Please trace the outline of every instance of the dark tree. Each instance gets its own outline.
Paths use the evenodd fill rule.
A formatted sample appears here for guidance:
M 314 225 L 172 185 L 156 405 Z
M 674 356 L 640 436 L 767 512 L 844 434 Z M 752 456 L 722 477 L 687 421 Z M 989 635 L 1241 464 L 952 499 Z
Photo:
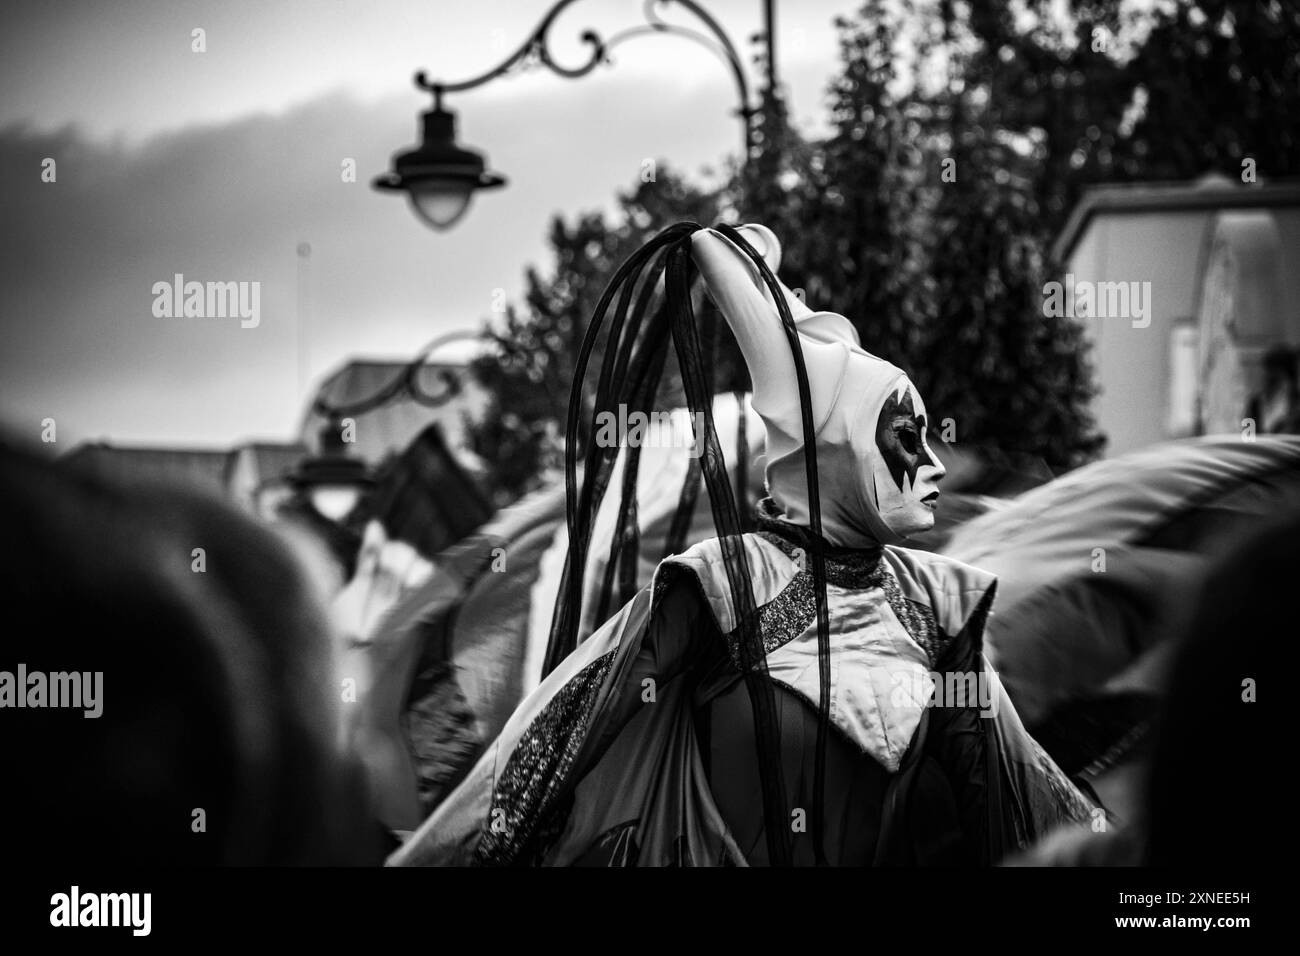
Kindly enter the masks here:
M 780 95 L 765 91 L 751 162 L 722 190 L 705 189 L 664 171 L 623 198 L 618 222 L 591 215 L 552 223 L 553 274 L 529 271 L 527 302 L 490 333 L 502 352 L 474 369 L 495 396 L 500 415 L 477 432 L 478 452 L 496 464 L 503 498 L 525 490 L 556 453 L 578 345 L 599 295 L 619 263 L 653 233 L 679 219 L 763 221 L 784 240 L 782 277 L 815 307 L 841 312 L 857 326 L 864 346 L 909 370 L 928 401 L 936 430 L 951 418 L 960 444 L 1038 459 L 1059 472 L 1085 461 L 1102 447 L 1087 406 L 1094 392 L 1083 331 L 1073 320 L 1043 316 L 1042 286 L 1055 267 L 1047 252 L 1084 187 L 1097 182 L 1191 179 L 1213 170 L 1240 179 L 1243 160 L 1253 160 L 1258 178 L 1296 175 L 1300 168 L 1295 117 L 1300 114 L 1300 6 L 1289 0 L 1171 0 L 1137 12 L 1116 0 L 1080 0 L 1063 10 L 1052 0 L 1025 0 L 1016 4 L 868 0 L 854 18 L 839 22 L 841 69 L 827 93 L 832 132 L 824 141 L 806 142 L 790 127 Z
M 550 242 L 555 259 L 549 276 L 530 266 L 526 274 L 527 291 L 523 308 L 509 306 L 501 323 L 490 323 L 484 333 L 495 351 L 476 361 L 470 370 L 493 397 L 494 407 L 473 434 L 474 450 L 491 464 L 499 503 L 504 503 L 539 485 L 545 473 L 562 463 L 564 428 L 578 350 L 601 294 L 620 264 L 657 232 L 681 219 L 709 223 L 718 219 L 720 199 L 717 192 L 698 188 L 659 163 L 652 180 L 639 182 L 631 192 L 620 196 L 620 215 L 611 223 L 599 212 L 579 215 L 571 226 L 559 215 L 552 220 Z M 603 340 L 594 354 L 591 368 L 599 368 Z

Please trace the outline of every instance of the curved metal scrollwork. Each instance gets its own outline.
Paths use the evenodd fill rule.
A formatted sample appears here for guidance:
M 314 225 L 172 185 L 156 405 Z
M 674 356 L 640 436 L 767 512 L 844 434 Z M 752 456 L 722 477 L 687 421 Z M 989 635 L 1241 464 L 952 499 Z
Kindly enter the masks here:
M 604 60 L 605 46 L 598 34 L 591 30 L 584 31 L 579 38 L 591 48 L 591 54 L 586 62 L 576 67 L 565 67 L 554 61 L 549 48 L 549 33 L 559 15 L 578 0 L 560 0 L 547 13 L 539 24 L 517 49 L 498 65 L 480 75 L 459 82 L 429 81 L 425 70 L 417 73 L 415 79 L 416 86 L 434 93 L 436 98 L 445 92 L 458 92 L 474 88 L 507 73 L 531 57 L 535 58 L 553 72 L 567 78 L 578 78 L 590 72 Z
M 567 80 L 587 75 L 601 65 L 610 63 L 609 52 L 636 36 L 676 35 L 703 45 L 727 64 L 734 80 L 739 101 L 737 113 L 743 126 L 742 159 L 748 159 L 752 138 L 752 119 L 757 111 L 750 106 L 750 94 L 742 57 L 716 20 L 694 0 L 644 0 L 642 10 L 646 23 L 617 32 L 607 41 L 590 28 L 579 35 L 590 51 L 586 60 L 570 67 L 557 62 L 550 49 L 550 31 L 562 13 L 579 0 L 558 0 L 518 48 L 490 70 L 470 78 L 454 82 L 429 79 L 425 70 L 415 74 L 415 86 L 434 94 L 436 107 L 442 109 L 442 94 L 470 90 L 519 69 L 538 63 Z M 443 389 L 436 393 L 426 392 L 419 382 L 419 374 L 431 352 L 450 341 L 473 335 L 464 332 L 438 338 L 425 347 L 393 380 L 372 395 L 350 403 L 332 403 L 318 396 L 312 408 L 319 415 L 335 418 L 362 414 L 403 397 L 431 407 L 445 403 L 460 391 L 460 381 L 453 376 L 443 375 Z M 698 30 L 664 20 L 660 10 L 674 4 L 690 12 L 705 28 Z
M 441 376 L 442 388 L 437 392 L 427 392 L 419 382 L 419 374 L 430 356 L 438 349 L 451 342 L 480 337 L 477 333 L 462 331 L 441 336 L 428 343 L 390 382 L 370 396 L 348 403 L 333 403 L 322 397 L 317 397 L 312 405 L 313 412 L 330 419 L 362 415 L 400 398 L 407 398 L 427 407 L 439 407 L 461 392 L 462 386 L 458 377 L 444 371 Z
M 747 157 L 751 141 L 751 120 L 756 110 L 752 108 L 743 62 L 733 43 L 714 18 L 694 0 L 645 0 L 642 11 L 647 24 L 622 30 L 605 42 L 594 30 L 584 30 L 579 37 L 590 50 L 587 60 L 575 66 L 564 66 L 556 61 L 550 49 L 550 32 L 560 14 L 578 0 L 559 0 L 517 49 L 490 70 L 468 79 L 454 82 L 429 79 L 426 70 L 415 74 L 415 86 L 433 93 L 438 109 L 444 93 L 459 92 L 475 88 L 533 62 L 539 63 L 557 75 L 570 79 L 585 76 L 601 65 L 609 62 L 609 52 L 633 37 L 660 34 L 676 35 L 699 43 L 712 51 L 727 64 L 735 82 L 740 103 L 738 110 L 744 129 L 742 156 Z M 674 4 L 683 8 L 695 16 L 707 33 L 664 20 L 660 9 Z

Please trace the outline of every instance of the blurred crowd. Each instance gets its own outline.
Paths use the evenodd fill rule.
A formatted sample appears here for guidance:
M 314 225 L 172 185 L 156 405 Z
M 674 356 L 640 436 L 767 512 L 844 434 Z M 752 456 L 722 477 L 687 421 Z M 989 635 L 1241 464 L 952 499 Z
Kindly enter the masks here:
M 286 527 L 269 527 L 202 496 L 162 487 L 129 487 L 67 469 L 23 449 L 6 448 L 0 469 L 0 499 L 6 536 L 0 559 L 0 583 L 13 611 L 2 664 L 25 663 L 29 670 L 104 672 L 103 716 L 25 708 L 0 714 L 0 749 L 10 762 L 12 784 L 0 790 L 10 859 L 181 864 L 381 864 L 403 836 L 392 807 L 382 807 L 396 765 L 412 759 L 393 743 L 411 692 L 409 662 L 382 702 L 366 696 L 392 664 L 383 641 L 357 640 L 357 633 L 379 629 L 402 595 L 448 578 L 455 564 L 426 560 L 407 545 L 401 556 L 376 537 L 358 562 L 371 585 L 342 602 L 325 592 L 320 550 Z M 1255 806 L 1277 775 L 1263 753 L 1262 712 L 1253 702 L 1264 640 L 1285 639 L 1290 621 L 1289 582 L 1300 563 L 1300 520 L 1291 504 L 1230 550 L 1214 555 L 1186 616 L 1143 623 L 1168 649 L 1168 677 L 1132 802 L 1106 824 L 1054 835 L 1021 862 L 1245 864 L 1261 856 L 1266 817 Z M 349 657 L 372 658 L 372 679 L 359 685 Z M 414 792 L 400 814 L 419 819 Z

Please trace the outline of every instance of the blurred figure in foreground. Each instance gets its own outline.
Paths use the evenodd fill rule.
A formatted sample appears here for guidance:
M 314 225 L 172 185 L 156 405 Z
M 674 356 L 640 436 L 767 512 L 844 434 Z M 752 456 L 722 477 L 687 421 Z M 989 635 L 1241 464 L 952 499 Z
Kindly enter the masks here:
M 1170 694 L 1154 752 L 1149 791 L 1149 835 L 1144 862 L 1155 866 L 1248 867 L 1262 862 L 1277 819 L 1263 810 L 1262 799 L 1268 792 L 1281 793 L 1276 754 L 1265 749 L 1265 715 L 1256 695 L 1265 664 L 1264 645 L 1294 630 L 1294 585 L 1300 562 L 1300 520 L 1294 520 L 1262 534 L 1226 559 L 1205 584 L 1193 627 L 1184 641 L 1172 674 Z M 1230 759 L 1222 770 L 1205 772 L 1206 759 Z
M 383 850 L 380 830 L 371 820 L 360 773 L 341 748 L 339 709 L 343 705 L 324 613 L 305 567 L 282 538 L 216 501 L 165 487 L 125 488 L 12 449 L 0 448 L 0 518 L 7 533 L 0 554 L 0 591 L 12 616 L 0 652 L 0 747 L 14 771 L 0 796 L 6 858 L 14 863 L 41 860 L 137 865 L 367 864 L 377 862 Z
M 1300 518 L 1292 516 L 1279 526 L 1261 532 L 1224 556 L 1203 584 L 1186 632 L 1178 637 L 1165 706 L 1160 716 L 1144 796 L 1136 816 L 1124 829 L 1096 831 L 1086 826 L 1062 828 L 1015 862 L 1024 865 L 1142 865 L 1199 868 L 1225 873 L 1253 871 L 1262 861 L 1277 828 L 1276 817 L 1263 808 L 1266 794 L 1282 792 L 1276 754 L 1265 749 L 1265 719 L 1257 688 L 1265 664 L 1264 643 L 1294 629 L 1292 588 L 1300 559 Z

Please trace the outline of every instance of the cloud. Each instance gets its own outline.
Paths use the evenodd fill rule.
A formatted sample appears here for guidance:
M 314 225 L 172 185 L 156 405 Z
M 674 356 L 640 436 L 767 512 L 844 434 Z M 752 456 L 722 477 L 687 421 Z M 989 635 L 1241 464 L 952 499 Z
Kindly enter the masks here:
M 351 356 L 406 357 L 439 333 L 479 326 L 503 290 L 517 302 L 526 265 L 551 266 L 545 242 L 552 214 L 614 208 L 615 192 L 630 187 L 649 157 L 692 172 L 734 154 L 739 136 L 731 78 L 709 53 L 679 39 L 651 37 L 618 49 L 614 63 L 574 83 L 537 69 L 452 98 L 463 142 L 484 150 L 510 185 L 482 196 L 452 233 L 432 234 L 395 198 L 370 190 L 369 179 L 386 169 L 390 154 L 413 143 L 425 97 L 403 84 L 417 64 L 469 76 L 494 55 L 497 33 L 505 42 L 535 23 L 547 6 L 490 1 L 465 12 L 450 33 L 441 10 L 402 3 L 321 5 L 189 2 L 161 7 L 81 4 L 75 17 L 51 13 L 48 4 L 24 0 L 2 16 L 0 72 L 9 91 L 0 118 L 0 168 L 7 242 L 0 267 L 0 423 L 31 437 L 45 416 L 58 420 L 61 447 L 89 437 L 128 442 L 225 445 L 247 437 L 289 438 L 296 430 L 313 382 Z M 822 91 L 835 68 L 830 15 L 854 8 L 852 0 L 783 7 L 781 62 L 800 117 L 821 116 Z M 190 280 L 260 282 L 262 320 L 256 329 L 241 329 L 237 319 L 160 319 L 152 316 L 152 286 L 178 273 Z M 558 55 L 565 64 L 583 59 L 577 31 L 589 23 L 609 36 L 637 17 L 635 5 L 595 5 L 557 30 Z M 757 5 L 720 2 L 718 11 L 739 41 L 758 20 Z M 209 29 L 209 52 L 198 58 L 189 51 L 189 30 L 197 23 Z M 299 242 L 313 249 L 299 301 Z M 357 183 L 341 182 L 343 159 L 356 159 Z M 41 182 L 42 161 L 57 162 L 57 183 Z M 61 115 L 94 125 L 51 125 Z M 300 350 L 308 356 L 307 381 L 299 375 Z
M 630 186 L 646 157 L 668 157 L 689 170 L 726 154 L 737 136 L 720 90 L 718 111 L 704 110 L 690 87 L 653 89 L 611 76 L 574 85 L 538 82 L 535 93 L 462 98 L 449 104 L 462 111 L 461 139 L 488 151 L 490 161 L 512 179 L 507 189 L 484 195 L 454 232 L 437 235 L 417 223 L 402 201 L 371 190 L 368 180 L 387 167 L 390 153 L 414 142 L 421 99 L 414 92 L 368 104 L 336 92 L 285 112 L 158 135 L 139 145 L 90 139 L 74 126 L 44 132 L 24 123 L 0 128 L 0 180 L 6 184 L 6 228 L 15 240 L 0 264 L 0 394 L 8 423 L 22 433 L 54 415 L 64 436 L 140 441 L 226 443 L 248 435 L 287 436 L 297 425 L 309 383 L 298 382 L 298 242 L 311 243 L 306 341 L 315 378 L 351 354 L 407 355 L 441 331 L 476 326 L 488 315 L 497 288 L 516 298 L 527 263 L 549 266 L 543 241 L 553 212 L 610 207 L 616 190 Z M 237 320 L 154 318 L 151 287 L 177 273 L 191 281 L 260 281 L 263 320 L 257 329 L 241 329 Z M 342 182 L 342 162 L 355 159 L 358 182 Z M 57 181 L 41 182 L 42 162 L 56 162 Z

